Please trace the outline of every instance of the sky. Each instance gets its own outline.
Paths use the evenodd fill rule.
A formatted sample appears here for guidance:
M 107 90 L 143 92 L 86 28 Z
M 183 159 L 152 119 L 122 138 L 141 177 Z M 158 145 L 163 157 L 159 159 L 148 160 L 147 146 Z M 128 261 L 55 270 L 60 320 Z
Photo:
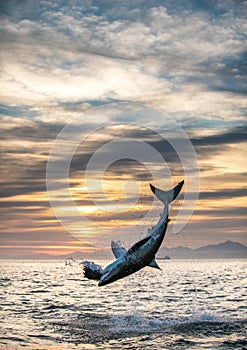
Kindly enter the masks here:
M 1 101 L 0 105 L 1 131 L 1 226 L 0 243 L 2 256 L 12 256 L 43 253 L 59 255 L 81 250 L 87 256 L 96 251 L 107 255 L 111 239 L 121 239 L 127 247 L 147 233 L 147 229 L 157 221 L 161 210 L 160 203 L 154 199 L 149 187 L 150 182 L 165 190 L 184 179 L 185 185 L 179 198 L 170 208 L 171 223 L 164 243 L 165 247 L 186 246 L 192 248 L 233 240 L 247 245 L 246 225 L 247 182 L 246 155 L 247 148 L 246 95 L 246 65 L 247 1 L 181 1 L 157 0 L 93 1 L 5 0 L 0 3 L 1 21 Z

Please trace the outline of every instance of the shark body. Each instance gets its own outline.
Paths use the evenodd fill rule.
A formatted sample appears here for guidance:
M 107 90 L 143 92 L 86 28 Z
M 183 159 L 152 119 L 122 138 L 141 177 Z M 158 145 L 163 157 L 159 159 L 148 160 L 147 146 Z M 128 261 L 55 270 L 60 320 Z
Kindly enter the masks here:
M 155 256 L 163 241 L 169 221 L 170 221 L 168 217 L 169 205 L 178 195 L 185 181 L 181 181 L 176 187 L 168 191 L 163 191 L 150 184 L 151 190 L 157 197 L 160 200 L 164 203 L 163 211 L 157 224 L 148 233 L 144 238 L 134 244 L 130 249 L 126 250 L 120 241 L 112 241 L 111 245 L 113 253 L 116 258 L 117 259 L 103 269 L 100 265 L 87 261 L 83 261 L 84 271 L 84 276 L 90 279 L 98 280 L 98 286 L 103 286 L 130 275 L 147 266 L 160 269 L 155 259 Z

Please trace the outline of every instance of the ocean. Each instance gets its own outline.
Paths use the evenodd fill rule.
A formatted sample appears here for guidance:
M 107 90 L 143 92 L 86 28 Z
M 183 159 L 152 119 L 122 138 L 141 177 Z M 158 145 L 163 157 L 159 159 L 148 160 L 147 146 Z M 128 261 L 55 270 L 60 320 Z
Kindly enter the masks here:
M 66 265 L 64 261 L 19 261 L 1 261 L 1 320 L 0 349 L 8 350 L 21 349 L 43 350 L 86 349 L 167 349 L 171 350 L 184 349 L 223 349 L 247 349 L 247 260 L 163 260 L 157 261 L 164 271 L 146 268 L 126 278 L 104 287 L 98 287 L 96 282 L 84 279 L 80 262 L 72 262 L 72 266 Z M 101 261 L 104 266 L 109 262 Z

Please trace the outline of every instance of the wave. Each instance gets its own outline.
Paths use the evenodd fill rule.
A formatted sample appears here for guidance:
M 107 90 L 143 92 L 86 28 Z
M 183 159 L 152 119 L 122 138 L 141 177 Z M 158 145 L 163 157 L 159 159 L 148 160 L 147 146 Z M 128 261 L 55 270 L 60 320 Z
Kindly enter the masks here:
M 210 314 L 203 314 L 189 317 L 173 318 L 151 317 L 140 314 L 130 314 L 108 315 L 100 314 L 87 313 L 79 315 L 77 319 L 52 323 L 56 330 L 60 330 L 69 337 L 73 337 L 76 342 L 80 336 L 80 340 L 89 341 L 93 339 L 96 341 L 105 341 L 111 339 L 119 339 L 129 337 L 136 337 L 145 335 L 160 334 L 158 335 L 167 334 L 180 335 L 179 339 L 187 338 L 188 343 L 192 341 L 192 339 L 204 337 L 230 334 L 241 331 L 247 324 L 247 319 L 228 319 Z M 94 333 L 97 329 L 97 334 Z
M 141 314 L 136 314 L 120 315 L 109 317 L 106 323 L 110 328 L 113 332 L 120 333 L 144 333 L 164 330 L 173 328 L 179 330 L 197 327 L 198 330 L 204 327 L 207 330 L 207 325 L 211 326 L 214 325 L 218 325 L 220 326 L 226 324 L 231 325 L 242 323 L 244 324 L 247 323 L 247 319 L 231 319 L 223 317 L 216 316 L 212 314 L 203 313 L 203 314 L 189 317 L 177 318 L 172 319 L 168 318 L 147 317 Z

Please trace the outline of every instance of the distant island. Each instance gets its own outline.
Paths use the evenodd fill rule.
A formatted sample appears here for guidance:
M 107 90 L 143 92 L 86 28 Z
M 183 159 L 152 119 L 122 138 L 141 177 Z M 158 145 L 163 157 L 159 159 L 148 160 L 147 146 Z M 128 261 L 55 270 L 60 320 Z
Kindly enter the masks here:
M 187 247 L 165 248 L 161 248 L 158 253 L 158 258 L 164 258 L 168 256 L 172 259 L 188 259 L 192 258 L 197 259 L 226 259 L 243 258 L 247 258 L 247 247 L 239 242 L 226 241 L 226 242 L 215 245 L 209 245 L 195 249 L 185 248 Z
M 216 245 L 209 245 L 195 249 L 185 247 L 167 248 L 161 248 L 158 252 L 157 259 L 163 259 L 167 260 L 174 259 L 247 259 L 247 246 L 244 245 L 238 242 L 227 241 Z M 18 255 L 19 256 L 0 254 L 0 259 L 13 259 L 31 260 L 29 259 L 38 260 L 50 260 L 85 259 L 99 259 L 114 259 L 112 254 L 109 250 L 109 254 L 103 253 L 101 254 L 99 248 L 93 252 L 89 253 L 81 252 L 73 252 L 68 254 L 60 255 L 40 254 Z

